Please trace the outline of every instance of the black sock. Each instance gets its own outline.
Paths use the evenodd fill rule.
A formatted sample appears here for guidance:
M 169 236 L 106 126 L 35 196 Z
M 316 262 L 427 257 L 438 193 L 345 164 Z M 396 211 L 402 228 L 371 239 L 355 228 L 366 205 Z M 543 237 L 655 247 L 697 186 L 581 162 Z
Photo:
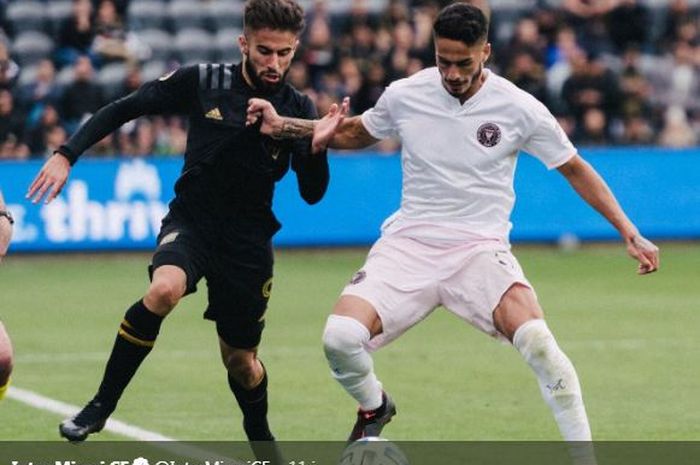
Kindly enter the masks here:
M 230 388 L 234 395 L 243 414 L 244 419 L 243 426 L 249 441 L 273 441 L 274 437 L 270 431 L 267 419 L 268 404 L 267 399 L 267 388 L 268 380 L 267 373 L 265 370 L 262 380 L 257 386 L 250 390 L 248 390 L 239 385 L 229 374 L 228 381 Z
M 99 402 L 111 413 L 115 408 L 124 390 L 142 362 L 152 349 L 164 318 L 148 310 L 140 299 L 126 313 L 122 322 L 109 359 L 106 366 L 104 375 L 95 400 Z

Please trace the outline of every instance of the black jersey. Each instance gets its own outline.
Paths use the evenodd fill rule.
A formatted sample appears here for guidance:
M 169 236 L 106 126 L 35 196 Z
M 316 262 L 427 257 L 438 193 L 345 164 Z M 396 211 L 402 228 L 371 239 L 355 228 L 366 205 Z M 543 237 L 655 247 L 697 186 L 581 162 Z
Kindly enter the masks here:
M 74 163 L 82 152 L 125 122 L 142 115 L 171 114 L 187 115 L 189 122 L 187 145 L 182 173 L 175 186 L 176 198 L 170 203 L 171 210 L 194 221 L 201 230 L 223 232 L 222 227 L 269 237 L 280 228 L 271 210 L 275 182 L 281 179 L 291 166 L 297 176 L 299 191 L 306 202 L 315 203 L 321 199 L 327 187 L 329 177 L 326 153 L 311 155 L 310 140 L 279 141 L 260 134 L 257 126 L 245 127 L 248 99 L 259 96 L 270 101 L 280 115 L 308 119 L 316 119 L 317 113 L 310 99 L 286 83 L 273 94 L 260 95 L 244 81 L 241 65 L 204 64 L 182 68 L 170 74 L 145 84 L 132 94 L 104 107 L 76 132 L 60 150 Z

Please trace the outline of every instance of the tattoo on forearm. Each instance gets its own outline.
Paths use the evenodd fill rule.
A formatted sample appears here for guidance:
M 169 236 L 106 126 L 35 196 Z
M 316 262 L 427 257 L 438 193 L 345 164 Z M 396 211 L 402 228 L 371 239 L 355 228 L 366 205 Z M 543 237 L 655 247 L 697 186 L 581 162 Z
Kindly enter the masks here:
M 314 121 L 292 118 L 283 118 L 283 123 L 280 129 L 271 136 L 276 139 L 299 139 L 311 137 L 313 136 L 314 126 Z

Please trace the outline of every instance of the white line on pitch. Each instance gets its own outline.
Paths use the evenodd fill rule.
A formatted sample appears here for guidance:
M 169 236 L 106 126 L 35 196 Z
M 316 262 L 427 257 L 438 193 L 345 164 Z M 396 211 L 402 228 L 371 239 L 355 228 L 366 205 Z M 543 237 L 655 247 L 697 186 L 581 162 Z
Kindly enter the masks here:
M 152 446 L 173 453 L 204 460 L 212 460 L 213 456 L 220 460 L 224 460 L 233 464 L 244 463 L 238 460 L 226 457 L 222 457 L 217 453 L 200 448 L 176 442 L 176 439 L 134 426 L 118 420 L 108 419 L 104 430 L 139 441 L 153 442 Z M 30 406 L 34 408 L 68 417 L 74 415 L 80 411 L 80 407 L 43 396 L 37 393 L 10 385 L 7 397 Z

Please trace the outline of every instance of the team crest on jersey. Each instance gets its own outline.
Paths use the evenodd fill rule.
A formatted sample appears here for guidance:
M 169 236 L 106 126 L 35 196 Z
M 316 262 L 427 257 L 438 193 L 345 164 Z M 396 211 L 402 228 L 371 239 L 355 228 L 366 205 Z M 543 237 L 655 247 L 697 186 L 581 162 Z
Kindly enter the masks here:
M 358 284 L 363 281 L 366 277 L 366 272 L 363 270 L 359 270 L 354 274 L 350 280 L 350 284 L 354 284 L 352 285 Z
M 496 145 L 500 142 L 501 138 L 501 130 L 496 124 L 492 123 L 485 123 L 480 126 L 477 131 L 477 138 L 480 144 L 486 147 L 492 147 Z

